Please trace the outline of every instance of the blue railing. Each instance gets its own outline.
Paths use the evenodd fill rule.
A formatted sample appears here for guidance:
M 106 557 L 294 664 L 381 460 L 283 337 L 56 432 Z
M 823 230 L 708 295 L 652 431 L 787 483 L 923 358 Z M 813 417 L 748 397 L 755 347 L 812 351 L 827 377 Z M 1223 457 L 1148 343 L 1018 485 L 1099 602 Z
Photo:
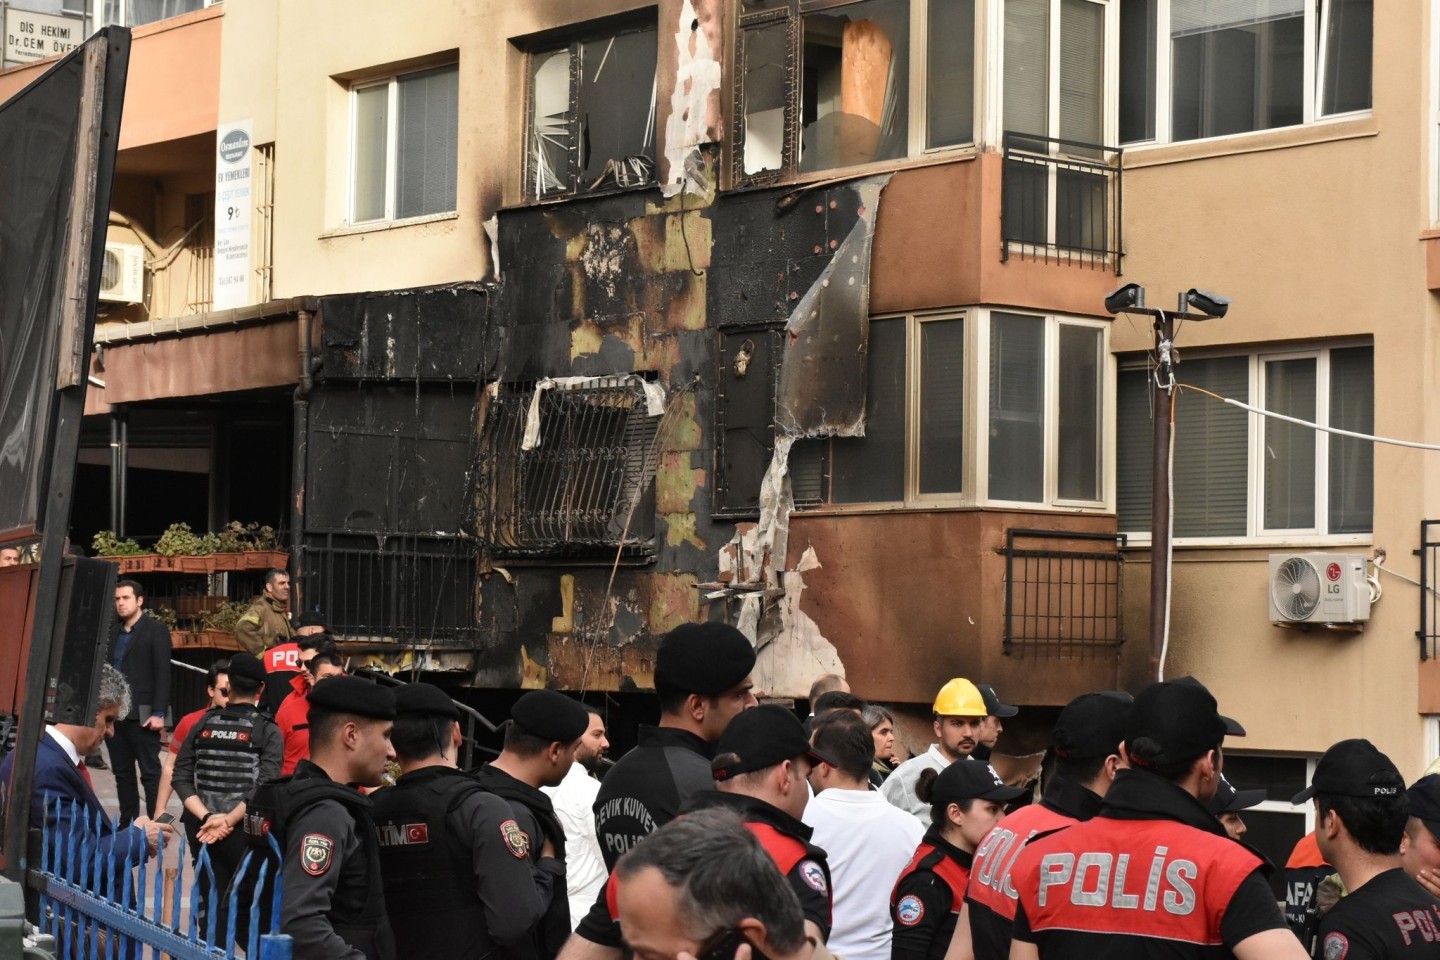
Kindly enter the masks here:
M 279 933 L 282 890 L 279 845 L 269 837 L 271 857 L 246 852 L 227 891 L 217 890 L 208 845 L 202 846 L 194 866 L 194 880 L 189 888 L 190 911 L 182 910 L 187 845 L 183 837 L 167 844 L 162 831 L 155 857 L 148 859 L 125 855 L 131 844 L 103 842 L 100 818 L 75 810 L 74 816 L 62 816 L 64 800 L 47 798 L 39 865 L 28 872 L 28 885 L 39 893 L 39 930 L 55 939 L 56 956 L 89 960 L 136 960 L 167 955 L 174 960 L 233 960 L 237 955 L 237 918 L 246 910 L 249 921 L 242 930 L 246 956 L 255 960 L 291 960 L 291 938 Z

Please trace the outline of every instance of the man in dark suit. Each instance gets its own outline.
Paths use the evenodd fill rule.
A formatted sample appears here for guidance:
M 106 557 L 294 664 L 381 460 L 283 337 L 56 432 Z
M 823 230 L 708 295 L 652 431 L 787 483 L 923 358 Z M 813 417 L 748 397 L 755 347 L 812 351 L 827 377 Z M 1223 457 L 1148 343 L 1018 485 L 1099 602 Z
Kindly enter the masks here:
M 82 759 L 97 752 L 104 740 L 113 736 L 116 718 L 129 710 L 129 690 L 123 676 L 109 664 L 103 666 L 94 725 L 48 724 L 38 746 L 33 774 L 30 824 L 33 829 L 48 828 L 52 835 L 68 836 L 77 817 L 81 822 L 74 829 L 87 833 L 89 824 L 98 824 L 100 853 L 105 856 L 113 849 L 117 866 L 137 864 L 154 851 L 158 833 L 165 828 L 145 817 L 134 820 L 132 829 L 116 830 L 90 784 Z M 14 750 L 0 764 L 0 795 L 8 795 L 15 759 Z
M 136 581 L 122 580 L 115 587 L 116 626 L 111 638 L 109 660 L 123 674 L 130 687 L 130 709 L 115 722 L 115 733 L 109 747 L 116 783 L 119 806 L 119 825 L 124 828 L 140 813 L 136 774 L 137 763 L 145 792 L 146 810 L 154 810 L 160 779 L 160 732 L 164 726 L 170 691 L 171 635 L 164 625 L 145 614 L 143 589 Z

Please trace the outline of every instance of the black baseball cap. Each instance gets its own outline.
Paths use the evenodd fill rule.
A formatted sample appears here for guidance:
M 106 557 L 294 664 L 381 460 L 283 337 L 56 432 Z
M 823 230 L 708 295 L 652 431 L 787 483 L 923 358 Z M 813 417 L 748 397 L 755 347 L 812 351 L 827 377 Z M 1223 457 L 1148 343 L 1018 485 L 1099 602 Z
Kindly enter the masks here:
M 1369 741 L 1364 739 L 1347 739 L 1332 745 L 1319 760 L 1311 785 L 1292 798 L 1292 803 L 1297 805 L 1307 802 L 1317 794 L 1322 794 L 1366 798 L 1398 796 L 1405 791 L 1404 781 L 1394 763 Z
M 961 759 L 951 763 L 938 774 L 931 790 L 931 806 L 942 806 L 974 799 L 982 799 L 1004 804 L 1021 796 L 1027 791 L 1020 787 L 1007 785 L 992 765 L 987 762 L 969 759 Z
M 1065 760 L 1087 760 L 1106 757 L 1119 752 L 1119 745 L 1126 737 L 1126 725 L 1134 698 L 1124 691 L 1100 691 L 1083 694 L 1073 700 L 1062 709 L 1052 734 L 1051 745 L 1056 756 Z
M 1440 839 L 1440 775 L 1430 774 L 1421 778 L 1407 790 L 1407 798 L 1409 806 L 1409 815 L 1420 820 L 1435 838 Z
M 255 656 L 247 652 L 239 652 L 231 656 L 227 673 L 233 678 L 239 678 L 253 684 L 262 684 L 266 682 L 267 676 L 263 663 Z
M 987 711 L 987 715 L 1003 718 L 1014 717 L 1018 712 L 1018 707 L 1004 703 L 990 684 L 978 683 L 976 688 L 981 692 Z
M 792 712 L 778 705 L 770 704 L 755 707 L 744 711 L 730 721 L 716 746 L 716 755 L 712 765 L 712 773 L 716 781 L 723 781 L 744 773 L 762 770 L 798 756 L 805 756 L 813 764 L 825 763 L 836 767 L 836 762 L 823 752 L 815 750 L 806 738 L 801 722 Z
M 735 627 L 718 622 L 682 623 L 663 637 L 657 650 L 655 662 L 655 681 L 684 692 L 713 696 L 723 693 L 739 685 L 752 672 L 756 659 L 755 649 L 749 639 Z
M 1237 721 L 1219 714 L 1216 700 L 1201 682 L 1192 677 L 1183 677 L 1176 680 L 1152 683 L 1137 695 L 1129 713 L 1124 740 L 1132 760 L 1141 767 L 1193 760 L 1222 742 L 1225 736 L 1245 736 L 1245 730 Z
M 1215 815 L 1237 812 L 1253 807 L 1267 799 L 1266 791 L 1261 788 L 1238 790 L 1222 774 L 1215 794 L 1208 806 L 1209 811 Z
M 315 611 L 307 611 L 302 612 L 294 625 L 297 629 L 305 627 L 316 626 L 322 627 L 328 633 L 328 625 L 322 615 Z

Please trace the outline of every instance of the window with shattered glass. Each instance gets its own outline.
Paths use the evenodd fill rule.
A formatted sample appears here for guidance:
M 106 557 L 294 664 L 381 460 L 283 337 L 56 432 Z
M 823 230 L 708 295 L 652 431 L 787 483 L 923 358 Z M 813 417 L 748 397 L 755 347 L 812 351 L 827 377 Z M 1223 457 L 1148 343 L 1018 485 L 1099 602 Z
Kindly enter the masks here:
M 529 62 L 529 126 L 526 145 L 526 195 L 535 199 L 609 188 L 641 186 L 655 181 L 655 158 L 657 29 L 652 25 L 585 35 L 562 45 L 531 51 Z
M 976 142 L 976 17 L 974 0 L 743 0 L 739 12 L 737 55 L 738 96 L 736 171 L 744 180 L 867 165 Z

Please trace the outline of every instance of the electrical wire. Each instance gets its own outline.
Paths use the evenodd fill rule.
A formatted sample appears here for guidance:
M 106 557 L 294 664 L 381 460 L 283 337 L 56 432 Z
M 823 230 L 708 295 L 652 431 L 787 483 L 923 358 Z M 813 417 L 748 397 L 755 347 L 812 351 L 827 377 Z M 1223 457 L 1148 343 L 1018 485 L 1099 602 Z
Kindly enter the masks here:
M 1440 451 L 1440 444 L 1432 444 L 1398 439 L 1356 432 L 1320 424 L 1271 411 L 1216 394 L 1210 391 L 1192 385 L 1180 383 L 1178 387 L 1183 390 L 1190 390 L 1255 414 L 1280 420 L 1324 432 L 1368 441 L 1424 450 Z

